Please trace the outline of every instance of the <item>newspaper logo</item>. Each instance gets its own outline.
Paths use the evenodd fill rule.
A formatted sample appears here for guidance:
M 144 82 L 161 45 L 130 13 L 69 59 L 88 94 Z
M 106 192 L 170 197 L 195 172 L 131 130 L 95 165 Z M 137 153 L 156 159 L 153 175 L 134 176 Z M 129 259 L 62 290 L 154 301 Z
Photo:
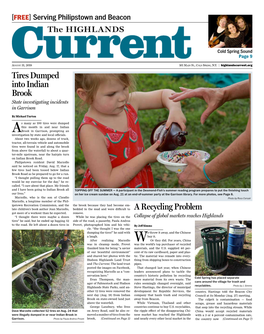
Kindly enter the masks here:
M 12 14 L 12 21 L 30 21 L 31 17 L 31 14 Z

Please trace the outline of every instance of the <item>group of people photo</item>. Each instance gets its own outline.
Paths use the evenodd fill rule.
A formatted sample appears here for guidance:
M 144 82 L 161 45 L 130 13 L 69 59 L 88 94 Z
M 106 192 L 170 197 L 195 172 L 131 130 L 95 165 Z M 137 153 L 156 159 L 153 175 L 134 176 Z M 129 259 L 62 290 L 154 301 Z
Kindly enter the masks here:
M 252 16 L 250 15 L 243 16 L 237 15 L 238 16 L 230 15 L 222 15 L 218 16 L 212 15 L 209 18 L 209 37 L 208 48 L 252 48 Z

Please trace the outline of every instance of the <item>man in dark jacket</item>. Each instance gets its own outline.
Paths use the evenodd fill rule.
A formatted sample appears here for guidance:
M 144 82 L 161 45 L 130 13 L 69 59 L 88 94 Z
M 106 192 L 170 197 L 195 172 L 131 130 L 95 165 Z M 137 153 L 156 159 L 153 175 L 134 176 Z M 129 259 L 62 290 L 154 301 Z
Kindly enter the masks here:
M 62 248 L 60 254 L 61 258 L 63 262 L 63 265 L 61 269 L 62 270 L 64 269 L 66 262 L 66 258 L 68 253 L 69 247 L 69 245 L 71 245 L 73 249 L 74 254 L 75 253 L 75 249 L 70 239 L 68 239 L 68 235 L 66 234 L 64 234 L 64 237 L 59 242 L 56 246 L 58 247 L 60 243 L 62 245 L 61 248 Z

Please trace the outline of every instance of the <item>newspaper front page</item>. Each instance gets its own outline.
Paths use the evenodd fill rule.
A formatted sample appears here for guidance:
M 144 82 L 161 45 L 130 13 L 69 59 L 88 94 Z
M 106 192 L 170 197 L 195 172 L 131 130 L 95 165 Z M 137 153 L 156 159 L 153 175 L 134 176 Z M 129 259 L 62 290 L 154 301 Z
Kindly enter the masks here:
M 258 36 L 260 14 L 257 5 L 202 2 L 177 3 L 170 1 L 155 4 L 149 1 L 128 3 L 117 1 L 66 5 L 47 2 L 39 6 L 18 3 L 4 15 L 8 18 L 4 42 L 8 57 L 2 62 L 7 80 L 4 97 L 5 105 L 2 147 L 8 166 L 2 172 L 5 188 L 3 209 L 8 208 L 8 219 L 4 220 L 6 262 L 4 268 L 12 271 L 12 285 L 7 277 L 4 294 L 4 323 L 11 329 L 44 331 L 55 326 L 65 329 L 76 330 L 120 332 L 170 331 L 191 329 L 201 334 L 206 329 L 215 332 L 239 330 L 244 333 L 260 324 L 261 280 L 261 196 L 262 178 L 260 172 L 262 162 L 259 156 L 262 130 L 260 80 L 262 69 L 259 61 L 261 53 Z

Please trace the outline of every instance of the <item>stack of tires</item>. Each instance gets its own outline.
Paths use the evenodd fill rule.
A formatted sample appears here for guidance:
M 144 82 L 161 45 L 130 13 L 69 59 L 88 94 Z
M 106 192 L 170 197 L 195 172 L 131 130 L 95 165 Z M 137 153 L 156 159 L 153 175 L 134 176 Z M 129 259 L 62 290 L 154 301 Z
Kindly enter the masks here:
M 30 268 L 25 272 L 18 276 L 15 282 L 16 288 L 20 293 L 29 293 L 46 294 L 50 294 L 52 291 L 51 285 L 52 281 L 52 277 L 59 268 L 58 264 L 52 259 L 45 258 L 40 261 L 36 262 L 33 267 Z

